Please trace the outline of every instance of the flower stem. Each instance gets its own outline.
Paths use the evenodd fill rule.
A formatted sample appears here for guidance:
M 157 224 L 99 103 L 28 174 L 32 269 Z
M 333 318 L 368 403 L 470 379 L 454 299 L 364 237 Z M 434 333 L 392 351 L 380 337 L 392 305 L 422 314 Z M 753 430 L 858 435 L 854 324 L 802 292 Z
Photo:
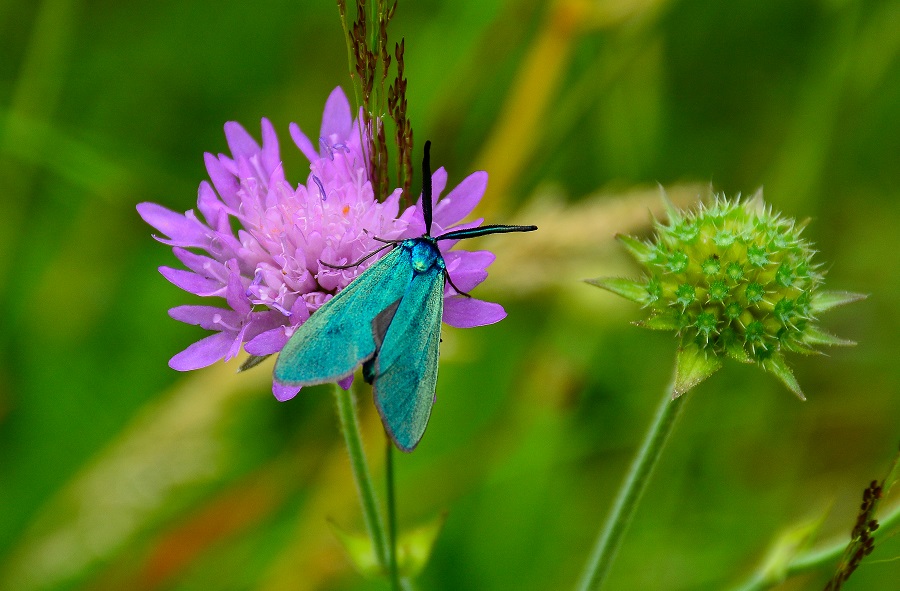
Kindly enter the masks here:
M 389 556 L 389 570 L 392 586 L 395 591 L 400 591 L 401 587 L 398 571 L 397 558 L 397 539 L 396 541 L 397 522 L 394 483 L 393 454 L 394 445 L 390 438 L 386 436 L 386 450 L 385 454 L 386 470 L 386 486 L 389 544 L 388 548 Z
M 670 384 L 657 411 L 653 422 L 632 464 L 628 474 L 620 489 L 614 505 L 596 542 L 588 562 L 577 587 L 579 591 L 600 590 L 611 566 L 622 540 L 663 448 L 673 428 L 680 410 L 684 403 L 684 396 L 672 400 L 672 384 Z
M 351 391 L 345 391 L 335 383 L 334 390 L 336 402 L 353 474 L 360 498 L 365 524 L 371 539 L 376 559 L 381 566 L 386 569 L 389 562 L 386 528 L 378 510 L 378 504 L 372 480 L 365 457 L 355 406 L 355 399 Z

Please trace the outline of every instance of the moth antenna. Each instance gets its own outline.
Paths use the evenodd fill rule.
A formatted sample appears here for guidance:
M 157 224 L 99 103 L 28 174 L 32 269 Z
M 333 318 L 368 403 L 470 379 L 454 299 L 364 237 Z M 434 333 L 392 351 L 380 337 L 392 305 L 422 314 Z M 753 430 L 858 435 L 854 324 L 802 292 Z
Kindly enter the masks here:
M 430 161 L 430 149 L 431 143 L 428 139 L 424 145 L 424 151 L 422 167 L 423 180 L 422 199 L 422 207 L 426 230 L 425 236 L 430 236 L 432 221 L 432 177 Z
M 319 259 L 320 264 L 333 269 L 339 270 L 343 270 L 355 267 L 359 265 L 388 247 L 397 243 L 395 242 L 390 242 L 370 253 L 353 263 L 346 265 L 332 265 Z
M 453 282 L 451 278 L 449 273 L 444 268 L 444 276 L 446 280 L 452 288 L 456 291 L 458 295 L 461 295 L 468 298 L 473 298 L 470 294 L 459 289 Z
M 436 241 L 447 240 L 459 240 L 473 238 L 491 234 L 517 232 L 528 232 L 538 230 L 537 226 L 532 225 L 524 226 L 492 224 L 468 229 L 456 230 L 448 232 L 434 238 Z
M 384 239 L 374 235 L 369 231 L 363 227 L 362 232 L 365 234 L 375 240 L 387 244 L 396 244 L 403 241 L 402 239 Z

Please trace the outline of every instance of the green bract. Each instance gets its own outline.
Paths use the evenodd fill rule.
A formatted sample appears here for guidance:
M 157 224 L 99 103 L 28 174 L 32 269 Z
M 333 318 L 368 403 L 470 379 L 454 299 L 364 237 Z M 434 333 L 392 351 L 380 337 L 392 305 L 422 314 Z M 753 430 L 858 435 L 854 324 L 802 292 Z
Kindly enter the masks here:
M 816 345 L 850 345 L 855 344 L 826 333 L 816 325 L 819 312 L 864 298 L 862 294 L 822 291 L 824 271 L 813 260 L 814 251 L 811 244 L 800 236 L 804 225 L 773 212 L 759 192 L 750 199 L 742 200 L 716 196 L 710 205 L 701 204 L 695 211 L 680 212 L 664 197 L 669 222 L 654 222 L 655 236 L 649 242 L 622 235 L 617 237 L 645 269 L 645 279 L 599 278 L 588 282 L 641 304 L 650 316 L 637 324 L 652 329 L 676 331 L 680 339 L 676 370 L 674 396 L 681 395 L 721 367 L 721 359 L 727 356 L 745 363 L 755 363 L 775 375 L 801 399 L 805 398 L 783 356 L 787 351 L 813 355 Z

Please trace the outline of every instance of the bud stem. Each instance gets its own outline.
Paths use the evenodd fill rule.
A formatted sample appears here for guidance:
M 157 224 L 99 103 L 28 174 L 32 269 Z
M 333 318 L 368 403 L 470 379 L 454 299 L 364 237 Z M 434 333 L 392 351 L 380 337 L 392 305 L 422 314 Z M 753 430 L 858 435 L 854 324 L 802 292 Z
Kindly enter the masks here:
M 599 536 L 577 587 L 578 591 L 588 591 L 601 589 L 638 504 L 666 442 L 673 428 L 686 397 L 672 398 L 674 382 L 667 387 L 662 401 L 658 408 L 654 419 L 620 489 L 614 505 Z

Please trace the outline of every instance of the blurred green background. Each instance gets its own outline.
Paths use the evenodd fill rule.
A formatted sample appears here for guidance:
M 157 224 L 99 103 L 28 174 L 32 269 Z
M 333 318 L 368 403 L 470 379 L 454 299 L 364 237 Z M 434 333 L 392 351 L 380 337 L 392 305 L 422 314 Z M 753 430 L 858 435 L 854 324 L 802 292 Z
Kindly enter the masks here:
M 861 344 L 823 357 L 790 359 L 809 400 L 803 403 L 758 369 L 731 364 L 693 392 L 611 573 L 608 589 L 723 589 L 749 575 L 784 528 L 824 515 L 821 538 L 849 535 L 864 486 L 884 475 L 900 440 L 900 255 L 900 3 L 895 1 L 529 0 L 401 0 L 391 32 L 406 39 L 410 113 L 417 141 L 434 140 L 434 161 L 449 168 L 451 185 L 479 167 L 492 174 L 481 212 L 496 222 L 536 223 L 541 232 L 490 241 L 500 260 L 478 295 L 504 303 L 510 316 L 497 326 L 445 331 L 437 405 L 422 445 L 397 459 L 400 526 L 413 527 L 448 510 L 447 523 L 417 584 L 419 589 L 568 589 L 574 584 L 624 471 L 673 370 L 673 336 L 632 328 L 638 307 L 580 282 L 583 277 L 637 272 L 613 241 L 615 231 L 647 232 L 648 208 L 658 209 L 657 181 L 682 205 L 713 188 L 731 195 L 764 187 L 767 200 L 790 217 L 814 219 L 807 231 L 828 267 L 828 287 L 870 293 L 870 299 L 830 314 L 822 325 Z M 238 376 L 233 363 L 183 375 L 168 369 L 166 360 L 203 334 L 166 316 L 168 307 L 196 301 L 162 279 L 155 268 L 177 262 L 135 213 L 135 203 L 154 200 L 180 212 L 195 206 L 197 185 L 206 177 L 202 153 L 227 151 L 221 125 L 237 119 L 258 137 L 258 119 L 268 116 L 278 128 L 289 179 L 305 181 L 304 161 L 286 134 L 289 121 L 315 135 L 326 96 L 338 84 L 350 90 L 344 41 L 333 2 L 271 2 L 7 0 L 0 3 L 0 587 L 3 591 L 80 590 L 339 590 L 387 588 L 355 574 L 326 522 L 361 528 L 360 513 L 328 388 L 312 389 L 281 405 L 269 393 L 270 365 Z M 846 589 L 900 590 L 900 540 L 886 538 L 846 585 Z M 367 393 L 359 402 L 370 461 L 380 483 L 383 438 Z M 788 581 L 778 589 L 822 589 L 828 569 Z

